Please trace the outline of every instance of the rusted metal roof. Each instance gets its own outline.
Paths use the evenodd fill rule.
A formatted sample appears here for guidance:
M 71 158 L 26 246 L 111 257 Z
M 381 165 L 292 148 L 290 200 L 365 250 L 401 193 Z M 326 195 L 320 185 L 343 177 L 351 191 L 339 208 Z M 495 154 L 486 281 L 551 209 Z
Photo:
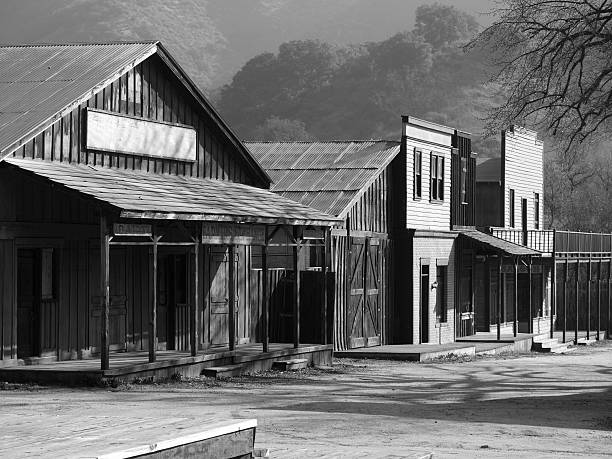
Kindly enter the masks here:
M 110 78 L 117 77 L 155 53 L 159 54 L 172 70 L 180 75 L 180 80 L 187 86 L 256 173 L 267 186 L 271 180 L 236 135 L 180 66 L 158 41 L 91 44 L 48 44 L 0 46 L 0 161 L 21 142 L 31 139 L 58 118 L 62 112 L 102 88 Z
M 127 43 L 62 45 L 18 45 L 0 47 L 0 153 L 33 131 L 66 107 L 86 94 L 114 74 L 155 51 L 158 44 L 154 41 Z
M 120 211 L 122 216 L 128 218 L 175 219 L 190 220 L 257 222 L 264 223 L 327 225 L 336 224 L 339 220 L 329 215 L 263 189 L 226 181 L 157 174 L 95 166 L 90 166 L 8 157 L 3 163 L 43 178 L 111 206 Z
M 459 230 L 460 235 L 487 247 L 496 252 L 501 252 L 513 256 L 541 256 L 542 253 L 524 246 L 516 244 L 480 231 L 473 229 L 465 229 L 463 230 Z
M 244 143 L 272 178 L 273 182 L 271 190 L 282 195 L 335 216 L 341 216 L 356 196 L 366 188 L 400 152 L 400 142 L 393 141 L 368 140 L 364 141 L 298 142 L 246 142 Z

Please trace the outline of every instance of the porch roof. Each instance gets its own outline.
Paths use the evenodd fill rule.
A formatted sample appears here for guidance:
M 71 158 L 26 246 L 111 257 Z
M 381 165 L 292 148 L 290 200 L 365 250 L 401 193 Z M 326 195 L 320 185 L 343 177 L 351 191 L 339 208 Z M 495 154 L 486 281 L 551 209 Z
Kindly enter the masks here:
M 27 159 L 5 158 L 4 163 L 60 185 L 115 208 L 123 218 L 165 219 L 301 225 L 331 226 L 340 222 L 337 218 L 275 194 L 268 190 L 237 183 L 217 180 L 148 173 L 97 166 L 88 166 Z
M 493 251 L 502 253 L 513 256 L 541 256 L 542 253 L 524 246 L 512 243 L 475 229 L 461 229 L 459 232 L 460 236 L 467 238 L 472 241 Z

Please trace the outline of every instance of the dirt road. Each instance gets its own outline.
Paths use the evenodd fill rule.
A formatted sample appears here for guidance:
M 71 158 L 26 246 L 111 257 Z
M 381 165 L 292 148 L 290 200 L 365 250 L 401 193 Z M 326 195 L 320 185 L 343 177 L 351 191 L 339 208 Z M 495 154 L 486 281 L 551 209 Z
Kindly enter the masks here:
M 270 448 L 273 457 L 282 458 L 326 457 L 413 457 L 433 451 L 435 457 L 612 457 L 612 342 L 564 355 L 530 355 L 501 359 L 479 359 L 467 362 L 443 362 L 424 364 L 396 362 L 339 360 L 332 371 L 311 370 L 301 373 L 273 373 L 219 382 L 205 379 L 104 389 L 36 388 L 0 391 L 0 419 L 5 435 L 46 435 L 51 437 L 67 430 L 77 433 L 89 426 L 110 427 L 145 419 L 181 418 L 197 424 L 200 417 L 237 418 L 258 418 L 257 446 Z M 11 454 L 2 448 L 0 435 L 0 455 Z

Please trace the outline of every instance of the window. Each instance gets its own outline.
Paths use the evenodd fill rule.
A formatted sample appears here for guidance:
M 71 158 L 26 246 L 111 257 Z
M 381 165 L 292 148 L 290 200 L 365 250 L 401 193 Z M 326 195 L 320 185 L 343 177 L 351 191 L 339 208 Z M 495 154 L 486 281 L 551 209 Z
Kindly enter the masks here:
M 435 201 L 442 201 L 444 198 L 444 158 L 438 155 L 432 154 L 430 164 L 430 200 Z
M 438 323 L 446 323 L 447 321 L 446 289 L 447 277 L 447 266 L 439 265 L 437 267 L 436 283 L 437 281 L 436 298 L 436 315 Z
M 460 173 L 460 194 L 461 204 L 467 204 L 466 184 L 467 180 L 467 158 L 463 157 L 459 159 L 461 168 Z
M 534 200 L 534 228 L 536 229 L 540 229 L 540 200 L 539 193 L 535 193 Z
M 510 227 L 515 227 L 515 191 L 511 188 L 509 191 L 509 211 Z
M 414 174 L 413 191 L 413 195 L 414 199 L 420 199 L 422 196 L 422 152 L 415 149 L 414 154 Z

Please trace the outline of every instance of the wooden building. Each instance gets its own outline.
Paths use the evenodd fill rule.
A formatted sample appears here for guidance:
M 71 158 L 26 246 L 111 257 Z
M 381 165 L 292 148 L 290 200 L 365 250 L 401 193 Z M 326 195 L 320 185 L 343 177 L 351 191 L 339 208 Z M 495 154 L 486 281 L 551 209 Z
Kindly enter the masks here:
M 285 243 L 299 261 L 306 235 L 311 243 L 325 246 L 325 236 L 338 219 L 268 191 L 270 178 L 159 41 L 92 45 L 31 45 L 0 47 L 0 284 L 0 366 L 7 367 L 22 362 L 39 364 L 100 357 L 101 376 L 112 374 L 111 361 L 131 361 L 141 373 L 171 366 L 181 371 L 197 371 L 216 362 L 243 362 L 252 358 L 236 354 L 238 345 L 250 345 L 255 354 L 271 355 L 268 298 L 266 250 L 277 234 L 286 234 Z M 278 355 L 289 356 L 300 352 L 299 279 L 292 300 L 291 345 Z M 311 348 L 329 360 L 332 347 L 324 345 L 324 288 L 318 302 L 320 322 L 315 323 L 323 346 Z M 260 272 L 252 268 L 251 253 L 255 245 L 264 255 Z
M 272 190 L 282 196 L 312 207 L 341 219 L 331 231 L 331 269 L 334 274 L 329 281 L 336 287 L 330 292 L 330 317 L 334 319 L 329 328 L 333 331 L 333 342 L 336 350 L 372 346 L 396 342 L 401 331 L 397 313 L 400 295 L 394 291 L 394 264 L 395 238 L 404 219 L 399 197 L 404 187 L 405 160 L 400 155 L 400 143 L 391 141 L 333 141 L 329 142 L 246 142 L 247 146 L 273 180 Z M 277 253 L 274 262 L 280 276 L 286 276 L 292 265 L 289 254 Z M 313 249 L 310 258 L 305 258 L 306 270 L 315 270 L 321 265 L 320 253 Z
M 509 322 L 514 321 L 512 303 L 517 303 L 518 331 L 537 333 L 563 331 L 563 341 L 568 331 L 572 332 L 576 342 L 580 331 L 586 332 L 587 337 L 600 337 L 601 330 L 612 329 L 611 294 L 612 235 L 606 234 L 550 229 L 543 228 L 544 203 L 543 146 L 536 132 L 512 125 L 508 130 L 501 132 L 501 156 L 484 160 L 477 165 L 476 193 L 478 206 L 476 224 L 498 238 L 538 252 L 541 261 L 534 263 L 518 263 L 518 272 L 513 266 L 506 266 L 503 273 L 501 326 L 517 328 Z

